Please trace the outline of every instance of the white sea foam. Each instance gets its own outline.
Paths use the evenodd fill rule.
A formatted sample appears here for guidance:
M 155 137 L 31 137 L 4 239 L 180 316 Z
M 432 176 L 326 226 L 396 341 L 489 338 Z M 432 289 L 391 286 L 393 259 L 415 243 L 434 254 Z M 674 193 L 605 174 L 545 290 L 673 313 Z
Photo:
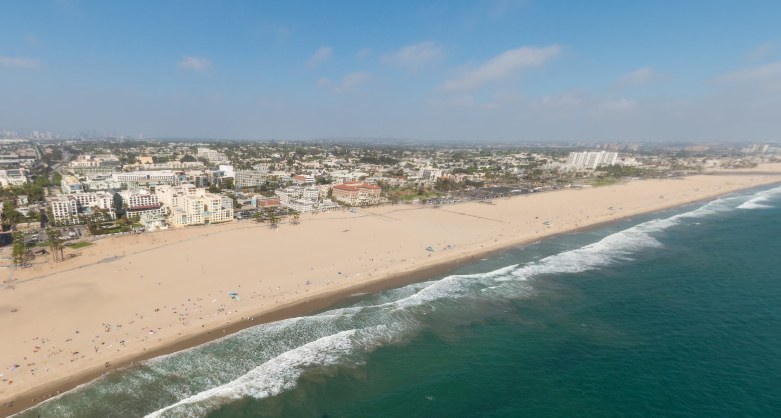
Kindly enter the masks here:
M 284 353 L 262 364 L 246 374 L 230 382 L 194 395 L 147 415 L 148 418 L 173 416 L 182 417 L 195 417 L 200 416 L 228 401 L 240 399 L 249 396 L 258 399 L 276 395 L 295 386 L 297 380 L 305 371 L 314 367 L 325 367 L 336 364 L 354 350 L 356 330 L 348 330 L 324 337 Z M 366 341 L 362 340 L 362 345 L 366 345 Z
M 773 198 L 781 195 L 781 187 L 777 187 L 772 189 L 766 190 L 758 193 L 748 200 L 739 206 L 738 205 L 738 209 L 754 209 L 771 208 L 772 206 L 766 203 Z
M 207 390 L 197 389 L 214 386 L 202 383 L 177 389 L 179 401 L 152 413 L 148 417 L 199 417 L 223 404 L 246 397 L 261 398 L 277 395 L 294 387 L 301 375 L 308 370 L 339 365 L 356 364 L 359 356 L 379 346 L 409 338 L 410 332 L 421 329 L 424 323 L 421 315 L 440 307 L 449 308 L 454 300 L 465 301 L 469 299 L 517 298 L 530 292 L 526 279 L 549 274 L 585 272 L 626 260 L 641 251 L 662 246 L 654 235 L 686 220 L 705 217 L 735 208 L 735 202 L 729 198 L 714 201 L 687 212 L 666 218 L 648 221 L 605 237 L 597 242 L 520 265 L 512 265 L 485 273 L 448 276 L 442 279 L 405 286 L 350 307 L 331 310 L 317 315 L 290 319 L 251 328 L 213 344 L 232 344 L 236 355 L 211 357 L 208 353 L 192 352 L 178 360 L 174 355 L 152 361 L 153 378 L 180 363 L 192 362 L 194 357 L 214 364 L 199 364 L 195 373 L 204 375 L 220 369 L 217 386 Z

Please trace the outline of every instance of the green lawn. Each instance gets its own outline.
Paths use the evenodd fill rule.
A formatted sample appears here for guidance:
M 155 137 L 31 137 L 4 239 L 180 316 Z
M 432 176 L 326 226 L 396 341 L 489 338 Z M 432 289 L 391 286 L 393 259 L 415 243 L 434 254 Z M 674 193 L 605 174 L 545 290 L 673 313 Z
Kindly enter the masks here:
M 79 249 L 87 247 L 93 245 L 91 242 L 87 242 L 81 241 L 83 242 L 70 243 L 72 244 L 65 244 L 69 247 L 73 249 Z

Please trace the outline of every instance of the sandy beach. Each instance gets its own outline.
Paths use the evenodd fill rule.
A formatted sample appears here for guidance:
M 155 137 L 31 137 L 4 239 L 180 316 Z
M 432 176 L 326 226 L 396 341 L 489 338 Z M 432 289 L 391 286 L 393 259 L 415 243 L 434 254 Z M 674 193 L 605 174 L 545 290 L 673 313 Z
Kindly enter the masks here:
M 767 164 L 756 168 L 662 180 L 639 180 L 598 188 L 568 189 L 495 200 L 433 207 L 398 205 L 302 216 L 300 225 L 283 224 L 276 230 L 249 221 L 107 238 L 94 241 L 94 245 L 78 250 L 65 250 L 77 255 L 61 263 L 41 262 L 25 269 L 9 268 L 10 248 L 2 249 L 3 267 L 0 274 L 0 416 L 8 415 L 111 370 L 145 358 L 186 348 L 255 324 L 318 310 L 351 293 L 374 291 L 440 271 L 490 252 L 615 220 L 713 198 L 738 190 L 781 182 L 781 164 Z M 241 300 L 231 298 L 228 292 L 236 292 Z

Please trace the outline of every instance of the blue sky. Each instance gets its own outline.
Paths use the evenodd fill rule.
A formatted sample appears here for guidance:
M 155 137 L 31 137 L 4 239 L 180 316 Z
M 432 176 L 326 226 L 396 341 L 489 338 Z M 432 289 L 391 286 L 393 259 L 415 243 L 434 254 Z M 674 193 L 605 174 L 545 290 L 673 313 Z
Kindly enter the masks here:
M 392 137 L 431 140 L 537 141 L 733 140 L 762 141 L 781 139 L 781 1 L 626 1 L 488 0 L 466 1 L 311 1 L 156 1 L 2 0 L 0 8 L 0 129 L 52 131 L 67 134 L 90 131 L 159 137 L 189 137 L 306 139 L 328 137 Z

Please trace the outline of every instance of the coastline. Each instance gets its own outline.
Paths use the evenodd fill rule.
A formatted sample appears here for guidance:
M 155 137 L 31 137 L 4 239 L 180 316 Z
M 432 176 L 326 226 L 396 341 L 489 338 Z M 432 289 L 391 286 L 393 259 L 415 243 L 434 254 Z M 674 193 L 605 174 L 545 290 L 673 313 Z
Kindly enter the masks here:
M 228 321 L 226 325 L 212 320 L 210 327 L 186 328 L 188 332 L 178 338 L 168 338 L 162 343 L 113 358 L 109 369 L 98 365 L 37 385 L 1 400 L 3 405 L 13 402 L 12 406 L 4 406 L 0 411 L 0 416 L 17 413 L 49 398 L 99 377 L 108 370 L 115 370 L 130 366 L 135 362 L 175 352 L 205 343 L 258 324 L 314 313 L 349 299 L 357 293 L 371 293 L 419 281 L 434 275 L 447 273 L 461 265 L 487 255 L 561 234 L 595 228 L 638 215 L 653 213 L 698 202 L 709 201 L 730 193 L 781 183 L 781 166 L 768 172 L 754 175 L 762 178 L 742 184 L 731 183 L 735 176 L 747 176 L 739 172 L 724 174 L 708 174 L 709 177 L 727 178 L 724 186 L 698 194 L 692 193 L 691 199 L 676 199 L 653 206 L 647 205 L 598 217 L 581 219 L 569 223 L 561 222 L 566 226 L 544 229 L 542 234 L 514 236 L 491 242 L 483 237 L 479 248 L 475 245 L 459 253 L 454 252 L 430 261 L 426 260 L 408 264 L 409 268 L 401 269 L 394 265 L 386 266 L 386 270 L 368 279 L 364 279 L 331 288 L 326 287 L 309 295 L 296 296 L 289 294 L 292 298 L 281 297 L 284 303 L 242 313 L 242 319 Z M 453 213 L 495 222 L 505 222 L 505 218 L 490 219 L 481 215 L 491 210 L 490 205 L 471 204 L 462 206 L 446 206 L 440 212 Z M 59 271 L 52 271 L 40 277 L 30 278 L 39 281 L 58 275 L 77 272 L 81 269 L 94 267 L 99 264 L 100 260 L 92 264 L 63 266 Z M 195 240 L 226 232 L 263 228 L 258 226 L 248 227 L 239 225 L 204 234 L 191 233 L 188 239 Z M 370 219 L 392 216 L 395 211 L 387 207 L 380 210 L 361 211 Z M 167 248 L 175 244 L 161 244 L 156 247 L 142 249 L 137 252 L 121 255 L 129 257 L 144 252 Z M 528 196 L 517 196 L 503 201 L 521 202 Z M 435 208 L 402 208 L 401 210 L 435 211 Z M 544 201 L 548 194 L 559 193 L 551 192 L 539 195 L 536 199 Z M 353 219 L 348 215 L 334 219 L 341 221 Z M 302 222 L 320 221 L 316 218 L 306 218 Z M 420 218 L 403 219 L 412 222 L 419 222 Z M 608 190 L 623 185 L 617 185 L 599 189 Z M 563 193 L 579 193 L 583 191 L 569 190 Z M 285 226 L 292 231 L 300 227 Z M 674 182 L 677 180 L 661 180 L 661 182 Z M 322 220 L 327 224 L 330 218 Z M 26 283 L 20 279 L 21 286 Z

